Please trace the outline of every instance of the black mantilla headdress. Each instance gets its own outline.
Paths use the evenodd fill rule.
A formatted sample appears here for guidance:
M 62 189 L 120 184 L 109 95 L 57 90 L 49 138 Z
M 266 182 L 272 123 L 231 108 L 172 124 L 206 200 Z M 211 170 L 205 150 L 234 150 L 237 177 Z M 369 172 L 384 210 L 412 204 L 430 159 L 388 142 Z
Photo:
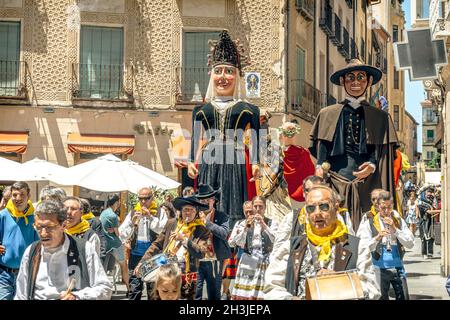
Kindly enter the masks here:
M 242 68 L 249 64 L 249 60 L 247 56 L 243 55 L 244 49 L 239 39 L 233 40 L 230 37 L 227 30 L 223 30 L 219 36 L 219 40 L 209 40 L 210 50 L 212 53 L 208 55 L 208 66 L 213 67 L 220 64 L 230 65 L 235 67 L 239 70 L 242 76 Z

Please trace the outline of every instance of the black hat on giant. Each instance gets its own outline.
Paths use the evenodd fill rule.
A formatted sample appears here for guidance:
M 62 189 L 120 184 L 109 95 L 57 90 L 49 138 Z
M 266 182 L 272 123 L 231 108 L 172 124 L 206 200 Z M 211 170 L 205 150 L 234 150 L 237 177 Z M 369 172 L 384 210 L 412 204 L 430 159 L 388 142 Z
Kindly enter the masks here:
M 373 79 L 372 84 L 373 86 L 380 81 L 382 77 L 382 71 L 377 68 L 363 63 L 358 59 L 352 59 L 345 68 L 337 71 L 331 75 L 330 80 L 333 84 L 340 85 L 340 77 L 344 77 L 348 73 L 357 70 L 364 71 L 367 73 L 368 79 L 371 75 Z
M 196 207 L 200 210 L 205 210 L 209 208 L 209 204 L 203 204 L 199 202 L 197 197 L 193 196 L 189 196 L 191 197 L 178 197 L 173 200 L 173 205 L 176 209 L 181 211 L 183 206 L 192 206 Z
M 204 184 L 199 184 L 197 191 L 195 194 L 195 197 L 199 199 L 205 199 L 217 196 L 221 191 L 221 189 L 214 190 L 210 185 Z
M 220 65 L 222 64 L 234 66 L 240 70 L 242 68 L 240 55 L 237 48 L 236 44 L 232 40 L 229 35 L 227 30 L 223 30 L 219 35 L 219 39 L 215 45 L 213 50 L 211 60 L 212 58 L 212 66 Z

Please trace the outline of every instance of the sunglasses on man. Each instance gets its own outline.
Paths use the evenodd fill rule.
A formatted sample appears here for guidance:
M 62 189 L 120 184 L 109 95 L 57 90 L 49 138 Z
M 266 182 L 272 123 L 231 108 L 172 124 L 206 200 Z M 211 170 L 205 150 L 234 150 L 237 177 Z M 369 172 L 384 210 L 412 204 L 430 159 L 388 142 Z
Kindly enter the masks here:
M 329 203 L 320 203 L 322 204 L 314 205 L 307 205 L 306 204 L 305 209 L 308 214 L 315 212 L 316 208 L 319 207 L 319 210 L 324 212 L 328 212 L 329 211 L 331 207 Z
M 145 197 L 138 197 L 139 200 L 145 200 L 145 201 L 149 200 L 153 198 L 153 196 L 149 196 Z

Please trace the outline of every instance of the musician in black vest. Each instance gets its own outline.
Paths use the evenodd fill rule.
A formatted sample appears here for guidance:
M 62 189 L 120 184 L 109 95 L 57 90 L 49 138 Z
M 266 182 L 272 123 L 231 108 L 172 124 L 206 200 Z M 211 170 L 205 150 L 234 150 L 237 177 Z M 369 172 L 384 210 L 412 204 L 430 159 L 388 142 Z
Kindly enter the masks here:
M 220 193 L 220 190 L 215 190 L 209 185 L 199 184 L 197 193 L 194 196 L 202 203 L 209 206 L 208 210 L 200 211 L 199 216 L 205 224 L 206 229 L 212 232 L 207 242 L 208 250 L 204 258 L 200 260 L 198 275 L 197 286 L 195 300 L 202 300 L 204 281 L 207 285 L 208 300 L 221 300 L 222 273 L 224 260 L 231 257 L 231 251 L 227 240 L 229 228 L 229 216 L 215 207 L 217 197 Z
M 92 243 L 68 235 L 64 232 L 67 215 L 66 209 L 60 202 L 52 200 L 45 200 L 36 207 L 34 227 L 39 236 L 40 240 L 34 243 L 27 248 L 22 259 L 18 276 L 15 300 L 109 300 L 112 292 L 112 285 L 106 275 L 99 257 Z
M 98 235 L 91 227 L 90 223 L 86 220 L 82 219 L 82 203 L 79 198 L 75 197 L 67 197 L 64 201 L 64 206 L 67 211 L 67 219 L 65 225 L 66 227 L 65 232 L 73 237 L 80 238 L 93 244 L 99 257 L 101 256 L 101 243 L 100 239 Z
M 265 299 L 278 300 L 304 299 L 306 294 L 306 277 L 348 270 L 356 269 L 360 279 L 365 298 L 372 299 L 379 297 L 379 291 L 376 284 L 375 273 L 370 258 L 370 251 L 360 243 L 358 238 L 348 234 L 346 226 L 337 218 L 338 210 L 337 194 L 327 186 L 318 185 L 311 188 L 307 194 L 305 208 L 307 221 L 304 234 L 300 219 L 295 219 L 292 229 L 291 238 L 284 241 L 272 254 L 270 258 L 270 264 L 266 272 Z
M 376 270 L 381 292 L 381 300 L 389 300 L 388 293 L 391 283 L 395 293 L 396 300 L 403 300 L 408 299 L 408 293 L 405 272 L 403 262 L 404 248 L 411 249 L 414 245 L 414 236 L 401 216 L 397 211 L 393 210 L 394 203 L 392 195 L 386 191 L 380 191 L 377 200 L 377 211 L 375 214 L 371 212 L 367 215 L 367 219 L 361 224 L 357 234 L 361 239 L 370 249 L 372 256 L 372 260 Z

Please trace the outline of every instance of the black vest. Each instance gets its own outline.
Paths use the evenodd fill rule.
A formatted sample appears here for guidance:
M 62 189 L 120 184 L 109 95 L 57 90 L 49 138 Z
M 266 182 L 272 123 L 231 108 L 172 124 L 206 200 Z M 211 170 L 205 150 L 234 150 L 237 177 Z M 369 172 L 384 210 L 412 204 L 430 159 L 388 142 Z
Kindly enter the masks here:
M 308 243 L 306 234 L 301 234 L 301 235 L 292 237 L 287 267 L 285 282 L 285 286 L 288 292 L 295 296 L 297 295 L 298 286 L 300 269 L 303 262 Z M 334 271 L 340 271 L 356 269 L 357 265 L 359 238 L 348 234 L 346 240 L 336 243 Z
M 75 287 L 73 291 L 79 290 L 90 286 L 89 275 L 87 268 L 85 249 L 86 241 L 81 238 L 75 238 L 68 235 L 69 241 L 69 246 L 67 258 L 69 277 L 76 276 L 75 273 L 74 266 L 80 270 L 81 286 L 80 288 Z M 41 254 L 40 255 L 41 245 L 41 241 L 37 241 L 31 244 L 29 259 L 27 269 L 28 274 L 27 293 L 27 300 L 34 300 L 35 283 L 40 262 Z M 61 272 L 66 272 L 66 270 L 61 270 Z M 37 272 L 33 273 L 34 268 Z

